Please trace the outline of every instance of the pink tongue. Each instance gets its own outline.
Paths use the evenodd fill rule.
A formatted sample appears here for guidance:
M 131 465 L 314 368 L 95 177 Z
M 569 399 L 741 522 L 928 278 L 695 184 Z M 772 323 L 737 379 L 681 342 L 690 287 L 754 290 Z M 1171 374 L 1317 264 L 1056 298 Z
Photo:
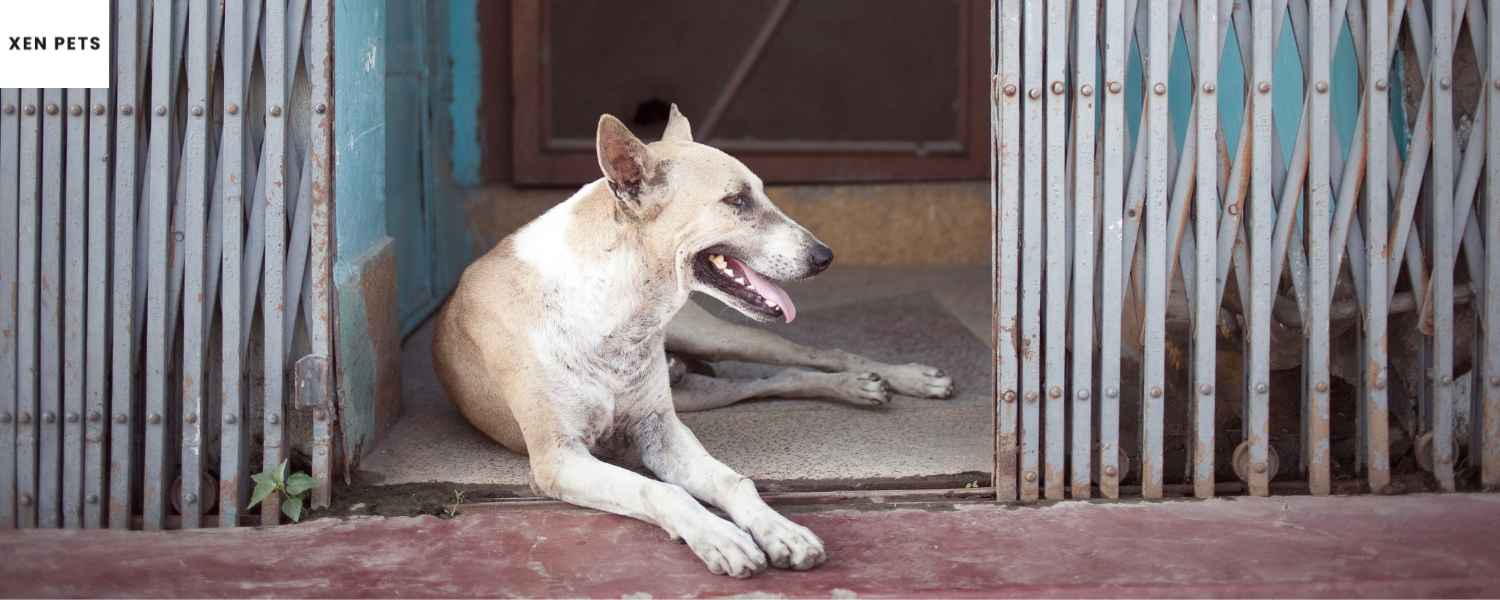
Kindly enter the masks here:
M 788 294 L 780 287 L 773 282 L 769 281 L 741 262 L 732 257 L 724 256 L 734 266 L 735 270 L 744 274 L 752 287 L 757 293 L 781 307 L 784 316 L 785 322 L 790 323 L 796 318 L 796 308 Z

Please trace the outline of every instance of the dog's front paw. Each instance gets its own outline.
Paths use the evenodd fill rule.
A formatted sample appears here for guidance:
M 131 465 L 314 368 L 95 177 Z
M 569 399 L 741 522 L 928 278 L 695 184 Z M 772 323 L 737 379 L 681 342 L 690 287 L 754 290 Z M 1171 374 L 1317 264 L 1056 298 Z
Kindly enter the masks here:
M 750 525 L 749 529 L 755 540 L 769 557 L 772 565 L 778 568 L 801 570 L 811 569 L 825 562 L 827 556 L 822 541 L 808 529 L 774 512 Z
M 903 365 L 882 366 L 879 371 L 889 383 L 892 390 L 899 394 L 921 398 L 944 399 L 952 397 L 955 391 L 952 379 L 942 369 L 914 363 Z
M 714 517 L 693 530 L 682 532 L 683 539 L 712 573 L 740 578 L 745 578 L 767 570 L 767 558 L 749 534 L 727 521 Z

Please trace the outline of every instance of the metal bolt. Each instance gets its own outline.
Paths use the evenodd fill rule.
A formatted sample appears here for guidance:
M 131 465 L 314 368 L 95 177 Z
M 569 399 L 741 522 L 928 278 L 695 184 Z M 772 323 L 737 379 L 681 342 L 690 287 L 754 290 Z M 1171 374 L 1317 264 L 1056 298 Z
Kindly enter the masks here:
M 164 105 L 158 105 L 155 110 L 156 115 L 161 116 L 165 116 L 167 113 L 167 107 Z
M 35 105 L 27 104 L 24 109 L 24 113 L 28 116 L 35 115 L 36 111 Z
M 1227 210 L 1230 215 L 1239 215 L 1239 207 L 1237 203 L 1232 203 L 1234 204 L 1230 204 Z
M 161 415 L 157 413 L 151 413 L 148 418 L 148 423 L 154 425 L 161 423 Z
M 1015 403 L 1016 395 L 1014 391 L 1009 390 L 1003 393 L 1003 398 L 1004 402 L 1009 403 Z
M 1491 386 L 1500 387 L 1500 377 L 1490 377 L 1489 382 Z
M 1087 97 L 1092 96 L 1093 92 L 1093 86 L 1090 84 L 1083 84 L 1079 90 L 1080 95 Z
M 1253 468 L 1254 472 L 1259 473 L 1265 473 L 1267 470 L 1267 465 L 1264 463 L 1254 463 Z
M 1383 373 L 1377 375 L 1373 383 L 1373 387 L 1378 390 L 1384 389 L 1386 384 L 1384 375 Z
M 1024 474 L 1025 481 L 1030 482 L 1034 482 L 1037 480 L 1037 476 L 1036 472 L 1029 471 Z
M 1110 386 L 1105 389 L 1105 393 L 1106 397 L 1113 398 L 1118 397 L 1118 390 L 1114 387 Z
M 1114 466 L 1106 466 L 1103 470 L 1105 476 L 1109 477 L 1113 477 L 1117 476 L 1118 472 L 1117 468 Z
M 1453 463 L 1453 458 L 1450 456 L 1444 456 L 1439 459 L 1440 464 L 1447 465 Z
M 31 495 L 23 493 L 21 493 L 19 499 L 19 503 L 23 506 L 31 506 L 33 501 Z
M 89 494 L 86 500 L 88 504 L 95 505 L 99 504 L 99 496 L 96 494 Z
M 1450 77 L 1442 77 L 1439 83 L 1440 87 L 1445 90 L 1450 88 L 1452 83 Z
M 233 414 L 226 414 L 223 421 L 227 424 L 237 424 L 238 420 L 237 416 Z
M 1037 400 L 1038 396 L 1037 392 L 1033 391 L 1029 391 L 1025 393 L 1025 400 L 1028 402 L 1034 402 Z
M 1263 81 L 1258 84 L 1258 91 L 1263 94 L 1271 92 L 1271 83 L 1267 81 Z
M 58 105 L 54 103 L 48 103 L 45 108 L 48 115 L 57 115 L 59 111 Z
M 196 117 L 201 117 L 204 113 L 204 108 L 200 105 L 195 105 L 192 109 L 192 115 Z
M 67 422 L 71 423 L 75 423 L 79 422 L 80 418 L 79 414 L 75 412 L 70 412 L 66 414 L 66 418 Z
M 315 420 L 319 421 L 323 421 L 325 418 L 325 414 L 323 410 L 319 409 L 314 411 L 313 416 Z
M 128 422 L 128 418 L 126 414 L 120 413 L 115 416 L 114 421 L 118 424 L 124 424 Z
M 193 505 L 197 503 L 198 498 L 196 494 L 190 492 L 186 493 L 183 501 L 189 505 Z
M 1113 94 L 1119 94 L 1122 90 L 1122 84 L 1118 81 L 1110 81 L 1107 86 L 1110 93 Z M 1500 87 L 1500 81 L 1497 81 L 1497 87 Z
M 1150 396 L 1154 398 L 1158 398 L 1162 397 L 1163 393 L 1162 387 L 1155 386 L 1150 389 Z
M 238 104 L 232 102 L 227 105 L 226 110 L 228 114 L 233 115 L 238 114 L 239 110 Z
M 316 452 L 319 456 L 326 455 L 329 449 L 325 447 L 317 447 Z
M 1377 91 L 1385 91 L 1387 88 L 1387 82 L 1383 79 L 1379 79 L 1375 81 L 1374 86 Z
M 1051 89 L 1054 94 L 1060 95 L 1065 92 L 1065 84 L 1059 80 L 1055 81 L 1051 84 Z
M 1320 381 L 1315 386 L 1315 390 L 1320 393 L 1327 392 L 1329 388 L 1328 383 Z
M 191 424 L 195 424 L 198 419 L 196 413 L 191 413 L 186 415 L 185 419 L 186 423 Z
M 1494 82 L 1494 86 L 1496 90 L 1500 90 L 1500 79 L 1498 79 Z
M 1165 83 L 1158 82 L 1154 85 L 1153 89 L 1154 93 L 1158 96 L 1166 94 L 1167 90 Z
M 1054 385 L 1049 389 L 1049 395 L 1053 398 L 1058 398 L 1062 396 L 1063 392 L 1062 387 Z
M 13 415 L 9 412 L 0 412 L 0 423 L 11 423 L 13 420 Z
M 32 422 L 32 414 L 26 411 L 19 413 L 18 422 L 22 424 L 28 424 Z
M 50 411 L 48 411 L 43 413 L 42 418 L 45 423 L 54 423 L 56 420 L 56 414 Z
M 1203 395 L 1207 396 L 1212 394 L 1214 390 L 1213 385 L 1205 383 L 1199 386 L 1199 392 Z
M 1267 393 L 1268 387 L 1266 383 L 1258 383 L 1255 388 L 1256 392 L 1262 394 Z
M 1003 88 L 1003 92 L 1005 96 L 1010 97 L 1015 96 L 1018 90 L 1016 85 L 1012 84 L 1006 84 Z
M 1090 397 L 1090 391 L 1087 389 L 1081 389 L 1076 392 L 1077 399 L 1080 401 L 1087 401 Z
M 121 111 L 123 115 L 128 116 L 133 115 L 133 108 L 131 104 L 126 104 L 121 107 Z
M 75 104 L 70 107 L 70 114 L 75 117 L 82 115 L 83 109 L 81 105 Z
M 1038 88 L 1030 88 L 1028 91 L 1028 97 L 1034 100 L 1041 98 L 1041 90 Z
M 323 103 L 319 103 L 314 106 L 314 110 L 316 114 L 322 114 L 326 113 L 327 109 L 327 105 Z
M 1214 83 L 1210 82 L 1207 82 L 1202 85 L 1202 89 L 1203 93 L 1211 95 L 1216 92 L 1216 87 Z
M 280 423 L 280 416 L 276 414 L 271 414 L 268 419 L 269 423 L 276 424 Z
M 8 104 L 4 106 L 4 114 L 9 115 L 14 114 L 16 109 L 14 105 Z M 1497 81 L 1497 88 L 1500 88 L 1500 81 Z
M 1328 83 L 1325 81 L 1319 80 L 1321 81 L 1316 82 L 1314 87 L 1317 92 L 1321 94 L 1328 92 Z
M 281 107 L 278 105 L 271 107 L 270 112 L 271 117 L 278 117 L 281 115 L 282 111 Z
M 104 115 L 106 109 L 103 104 L 95 104 L 93 108 L 93 115 L 99 116 Z

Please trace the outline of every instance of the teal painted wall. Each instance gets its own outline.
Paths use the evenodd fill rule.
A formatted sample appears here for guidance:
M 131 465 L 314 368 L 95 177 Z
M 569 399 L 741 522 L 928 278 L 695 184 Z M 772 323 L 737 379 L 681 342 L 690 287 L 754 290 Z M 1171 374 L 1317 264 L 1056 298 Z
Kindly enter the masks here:
M 452 157 L 452 173 L 454 182 L 459 186 L 470 187 L 480 183 L 482 156 L 480 147 L 478 115 L 483 97 L 483 88 L 481 75 L 482 59 L 480 50 L 477 0 L 449 0 L 447 14 L 448 56 L 453 74 L 463 74 L 451 78 L 452 99 L 447 106 L 453 134 Z
M 366 0 L 336 0 L 334 16 L 335 22 L 335 123 L 334 138 L 336 169 L 335 179 L 337 256 L 335 264 L 335 278 L 348 278 L 357 263 L 356 259 L 375 248 L 386 237 L 386 170 L 376 167 L 385 163 L 387 118 L 385 90 L 386 62 L 388 51 L 386 36 L 387 13 L 383 3 L 373 3 Z

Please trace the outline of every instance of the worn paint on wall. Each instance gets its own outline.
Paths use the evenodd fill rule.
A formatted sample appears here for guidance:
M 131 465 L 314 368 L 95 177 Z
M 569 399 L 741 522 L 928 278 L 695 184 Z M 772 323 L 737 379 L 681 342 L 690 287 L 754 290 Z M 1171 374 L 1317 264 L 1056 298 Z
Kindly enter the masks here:
M 456 184 L 467 187 L 479 184 L 482 157 L 477 122 L 480 104 L 484 101 L 481 76 L 482 62 L 479 40 L 479 25 L 476 0 L 453 0 L 448 3 L 447 11 L 448 23 L 448 57 L 454 74 L 463 74 L 452 79 L 452 98 L 447 107 L 453 130 L 452 161 L 452 175 Z

